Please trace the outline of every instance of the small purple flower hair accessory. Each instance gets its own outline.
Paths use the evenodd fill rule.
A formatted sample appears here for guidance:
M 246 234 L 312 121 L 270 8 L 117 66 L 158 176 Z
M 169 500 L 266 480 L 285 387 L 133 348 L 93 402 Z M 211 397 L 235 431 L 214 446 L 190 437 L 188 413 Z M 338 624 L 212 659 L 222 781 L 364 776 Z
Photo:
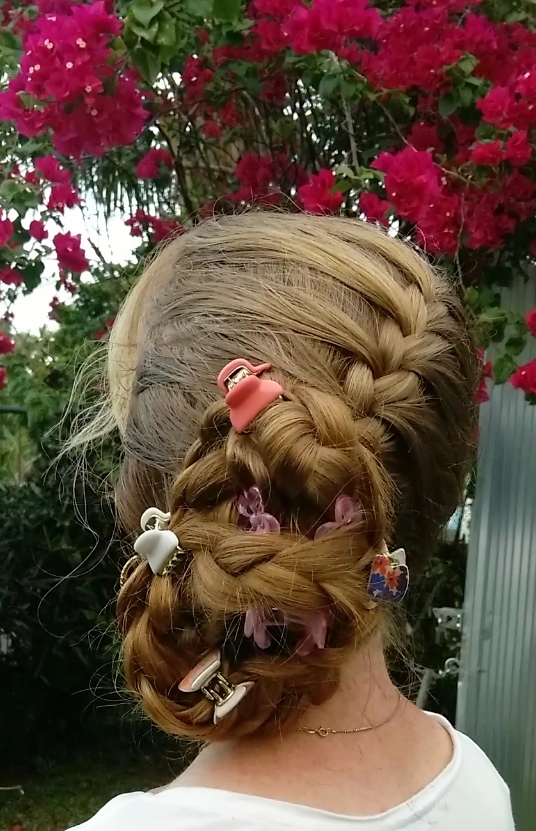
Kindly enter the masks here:
M 303 634 L 296 646 L 295 653 L 301 657 L 309 655 L 315 647 L 322 650 L 325 646 L 329 621 L 329 616 L 327 612 L 321 611 L 302 616 L 289 614 L 278 609 L 266 610 L 251 609 L 246 612 L 244 626 L 244 633 L 246 637 L 253 637 L 256 646 L 261 649 L 266 649 L 271 645 L 272 639 L 268 629 L 274 626 L 280 627 L 295 624 L 303 627 Z
M 354 524 L 359 525 L 363 523 L 364 519 L 364 512 L 362 504 L 351 497 L 346 495 L 341 495 L 336 498 L 334 514 L 334 521 L 323 523 L 317 530 L 315 534 L 315 540 L 331 531 L 347 525 Z
M 260 489 L 256 486 L 252 486 L 249 490 L 242 493 L 237 500 L 237 507 L 239 516 L 242 520 L 242 524 L 249 525 L 249 529 L 256 533 L 280 533 L 280 523 L 273 515 L 266 512 Z

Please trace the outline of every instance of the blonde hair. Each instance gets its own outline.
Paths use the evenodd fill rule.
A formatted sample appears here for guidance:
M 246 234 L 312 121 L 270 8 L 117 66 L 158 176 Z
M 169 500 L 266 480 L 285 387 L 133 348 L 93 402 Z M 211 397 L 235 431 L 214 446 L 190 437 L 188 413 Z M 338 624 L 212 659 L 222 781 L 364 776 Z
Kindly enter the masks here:
M 358 220 L 278 214 L 252 214 L 206 221 L 168 244 L 149 266 L 125 302 L 112 331 L 108 356 L 109 402 L 92 429 L 103 434 L 113 421 L 121 433 L 124 456 L 116 491 L 118 513 L 126 531 L 136 533 L 143 510 L 152 505 L 171 512 L 171 526 L 187 553 L 169 577 L 154 577 L 145 562 L 139 565 L 118 595 L 126 679 L 151 718 L 169 732 L 198 739 L 222 739 L 291 725 L 309 704 L 327 699 L 336 689 L 344 657 L 364 643 L 386 618 L 383 608 L 371 609 L 366 589 L 370 565 L 382 542 L 405 547 L 413 575 L 422 569 L 440 530 L 458 504 L 472 455 L 475 415 L 476 360 L 463 311 L 454 287 L 409 246 Z M 215 381 L 224 364 L 237 357 L 273 365 L 269 376 L 284 386 L 284 398 L 271 404 L 242 435 L 231 429 L 228 408 Z M 261 650 L 243 636 L 244 613 L 250 608 L 286 610 L 294 616 L 330 610 L 329 648 L 301 657 L 294 655 L 292 627 L 271 649 Z M 231 682 L 255 681 L 252 692 L 218 726 L 212 723 L 212 705 L 200 694 L 180 693 L 178 683 L 208 649 L 222 648 L 224 672 Z M 281 526 L 281 534 L 251 534 L 237 526 L 237 495 L 257 484 Z M 313 539 L 318 522 L 332 519 L 334 501 L 343 493 L 363 503 L 366 523 Z

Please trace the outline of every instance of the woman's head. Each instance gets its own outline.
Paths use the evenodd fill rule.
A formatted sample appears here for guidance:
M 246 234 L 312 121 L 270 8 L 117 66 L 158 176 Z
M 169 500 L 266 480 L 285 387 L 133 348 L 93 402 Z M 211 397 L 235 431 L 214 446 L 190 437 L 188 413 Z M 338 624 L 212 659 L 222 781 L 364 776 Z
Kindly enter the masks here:
M 170 525 L 185 552 L 167 577 L 155 577 L 145 562 L 136 568 L 120 592 L 118 608 L 123 635 L 126 677 L 152 718 L 170 732 L 201 738 L 228 738 L 293 720 L 308 704 L 323 701 L 334 692 L 343 661 L 381 626 L 387 611 L 371 603 L 366 589 L 372 562 L 384 544 L 406 547 L 410 571 L 420 572 L 440 530 L 458 504 L 472 453 L 476 360 L 460 304 L 453 287 L 407 245 L 357 220 L 274 214 L 253 214 L 205 222 L 169 244 L 152 262 L 128 298 L 112 331 L 109 353 L 109 388 L 113 413 L 122 437 L 124 457 L 116 492 L 118 512 L 127 532 L 137 532 L 141 514 L 152 505 L 171 513 Z M 262 376 L 279 382 L 284 392 L 240 434 L 231 426 L 229 408 L 216 381 L 224 365 L 237 357 L 272 368 Z M 200 694 L 182 693 L 177 684 L 209 649 L 222 649 L 224 674 L 233 682 L 256 682 L 240 706 L 214 727 L 211 704 Z M 278 520 L 280 533 L 252 533 L 239 522 L 239 498 L 252 487 L 258 488 L 267 512 Z M 245 615 L 269 613 L 275 608 L 285 621 L 266 650 L 244 635 Z M 327 648 L 296 655 L 301 631 L 291 622 L 320 614 L 328 618 Z M 343 523 L 338 531 L 314 537 L 320 525 L 334 520 L 334 507 L 343 495 L 360 505 L 359 522 Z

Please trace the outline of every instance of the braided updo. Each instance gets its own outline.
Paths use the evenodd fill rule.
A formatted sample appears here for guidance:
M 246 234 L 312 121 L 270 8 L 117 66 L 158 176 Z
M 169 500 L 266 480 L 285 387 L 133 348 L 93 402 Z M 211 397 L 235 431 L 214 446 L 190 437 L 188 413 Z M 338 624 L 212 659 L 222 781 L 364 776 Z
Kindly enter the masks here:
M 169 732 L 198 739 L 223 739 L 291 724 L 309 704 L 322 702 L 335 691 L 344 656 L 359 647 L 383 623 L 385 607 L 372 605 L 366 591 L 369 568 L 382 543 L 406 547 L 411 573 L 420 572 L 440 530 L 458 504 L 472 454 L 476 360 L 460 303 L 453 287 L 407 245 L 357 220 L 298 215 L 253 214 L 207 221 L 167 245 L 147 269 L 127 299 L 113 329 L 109 350 L 109 391 L 114 420 L 122 436 L 124 458 L 116 491 L 117 508 L 126 531 L 136 533 L 142 512 L 151 505 L 171 513 L 170 525 L 185 552 L 168 577 L 155 577 L 145 562 L 136 567 L 118 596 L 118 616 L 123 636 L 125 676 L 151 718 Z M 224 364 L 238 357 L 273 366 L 266 376 L 279 382 L 285 392 L 240 435 L 231 427 L 228 408 L 215 382 Z M 328 648 L 297 656 L 292 626 L 263 651 L 244 635 L 244 614 L 250 609 L 275 608 L 294 616 L 329 612 Z M 221 648 L 224 674 L 233 683 L 255 681 L 254 687 L 236 709 L 214 726 L 211 705 L 201 694 L 180 693 L 178 683 L 209 649 Z M 280 534 L 253 534 L 239 527 L 236 498 L 253 485 L 258 486 L 269 510 L 281 523 Z M 344 493 L 363 505 L 364 521 L 314 539 L 319 524 L 333 519 L 333 504 Z

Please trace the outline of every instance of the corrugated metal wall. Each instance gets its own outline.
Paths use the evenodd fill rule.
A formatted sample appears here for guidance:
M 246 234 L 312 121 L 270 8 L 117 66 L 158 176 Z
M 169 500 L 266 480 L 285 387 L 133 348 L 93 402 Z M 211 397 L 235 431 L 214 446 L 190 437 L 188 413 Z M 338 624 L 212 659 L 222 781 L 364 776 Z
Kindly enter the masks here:
M 508 384 L 493 390 L 491 402 L 481 407 L 481 445 L 477 489 L 471 525 L 458 705 L 458 727 L 472 737 L 488 754 L 510 786 L 518 831 L 535 831 L 536 822 L 536 407 L 527 405 L 522 394 Z M 536 277 L 533 273 L 527 285 L 520 281 L 513 291 L 504 291 L 504 304 L 524 312 L 536 306 Z M 536 343 L 532 341 L 531 346 L 521 358 L 523 362 L 536 356 Z

